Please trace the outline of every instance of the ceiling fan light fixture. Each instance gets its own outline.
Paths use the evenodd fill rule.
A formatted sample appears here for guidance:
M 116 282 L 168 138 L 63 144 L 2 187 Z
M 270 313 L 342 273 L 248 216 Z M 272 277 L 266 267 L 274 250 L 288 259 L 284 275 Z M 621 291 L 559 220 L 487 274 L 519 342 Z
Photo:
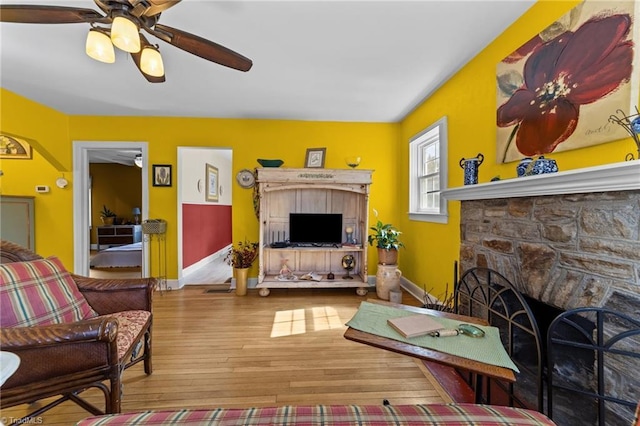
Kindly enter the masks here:
M 86 45 L 86 54 L 93 59 L 106 63 L 115 63 L 115 52 L 111 41 L 107 33 L 103 29 L 95 28 L 91 28 L 87 36 Z
M 111 30 L 111 41 L 115 46 L 124 51 L 131 53 L 136 53 L 140 51 L 141 47 L 139 30 L 137 24 L 127 17 L 123 15 L 116 15 L 113 19 Z
M 146 74 L 155 77 L 162 77 L 164 74 L 164 67 L 162 57 L 158 49 L 154 46 L 150 45 L 146 45 L 143 49 L 141 54 L 140 63 L 140 69 Z

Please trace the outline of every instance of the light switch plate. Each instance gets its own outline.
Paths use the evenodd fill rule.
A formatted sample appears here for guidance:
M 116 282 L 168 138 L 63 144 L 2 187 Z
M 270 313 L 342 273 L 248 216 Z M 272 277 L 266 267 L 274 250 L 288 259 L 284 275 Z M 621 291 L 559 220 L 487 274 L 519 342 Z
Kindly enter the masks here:
M 47 193 L 50 191 L 50 187 L 46 185 L 36 185 L 35 188 L 36 192 L 41 193 Z

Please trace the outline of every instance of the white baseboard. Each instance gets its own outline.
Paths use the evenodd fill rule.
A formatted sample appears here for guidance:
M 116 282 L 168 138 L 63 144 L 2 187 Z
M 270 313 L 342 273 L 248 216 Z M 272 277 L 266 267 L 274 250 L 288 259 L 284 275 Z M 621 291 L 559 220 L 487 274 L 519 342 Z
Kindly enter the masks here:
M 423 288 L 419 287 L 414 283 L 408 280 L 404 276 L 401 279 L 401 287 L 405 289 L 409 293 L 418 300 L 424 304 L 425 300 L 429 300 L 429 303 L 441 303 L 444 302 L 436 296 L 430 293 L 426 292 Z
M 417 300 L 424 303 L 425 297 L 425 290 L 406 278 L 403 275 L 400 279 L 400 283 L 401 287 Z M 371 274 L 368 278 L 369 285 L 375 288 L 376 282 L 376 275 L 371 276 Z M 430 294 L 429 295 L 430 300 L 438 300 L 438 298 Z
M 168 290 L 172 290 L 181 289 L 184 287 L 184 284 L 181 284 L 179 280 L 175 279 L 168 279 L 166 283 L 167 287 Z

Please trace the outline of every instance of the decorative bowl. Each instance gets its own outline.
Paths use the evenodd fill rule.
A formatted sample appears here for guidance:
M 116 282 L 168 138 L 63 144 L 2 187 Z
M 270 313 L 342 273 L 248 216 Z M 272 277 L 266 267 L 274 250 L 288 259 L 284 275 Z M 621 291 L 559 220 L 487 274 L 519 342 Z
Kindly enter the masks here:
M 349 167 L 354 168 L 358 167 L 361 161 L 361 157 L 357 156 L 349 156 L 351 157 L 346 157 L 345 160 L 346 163 Z
M 257 162 L 263 167 L 280 167 L 284 162 L 283 160 L 277 159 L 258 159 Z

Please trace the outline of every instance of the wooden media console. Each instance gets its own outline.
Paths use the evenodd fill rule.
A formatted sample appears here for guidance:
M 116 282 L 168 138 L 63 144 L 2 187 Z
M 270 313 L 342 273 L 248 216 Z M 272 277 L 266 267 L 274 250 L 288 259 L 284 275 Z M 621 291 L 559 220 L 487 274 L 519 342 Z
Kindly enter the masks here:
M 369 192 L 373 170 L 294 168 L 258 168 L 257 174 L 259 200 L 260 241 L 258 287 L 262 296 L 267 296 L 272 288 L 322 288 L 355 287 L 359 294 L 366 294 L 368 286 L 366 237 L 368 226 Z M 351 245 L 339 244 L 328 246 L 293 247 L 286 244 L 289 234 L 289 213 L 331 213 L 342 214 L 342 231 L 346 242 L 345 228 L 351 228 L 356 243 Z M 343 267 L 343 257 L 353 255 L 354 264 L 348 275 L 353 278 L 345 279 L 347 272 Z M 293 276 L 285 277 L 280 273 L 285 264 Z M 302 278 L 311 273 L 315 273 L 317 280 Z

